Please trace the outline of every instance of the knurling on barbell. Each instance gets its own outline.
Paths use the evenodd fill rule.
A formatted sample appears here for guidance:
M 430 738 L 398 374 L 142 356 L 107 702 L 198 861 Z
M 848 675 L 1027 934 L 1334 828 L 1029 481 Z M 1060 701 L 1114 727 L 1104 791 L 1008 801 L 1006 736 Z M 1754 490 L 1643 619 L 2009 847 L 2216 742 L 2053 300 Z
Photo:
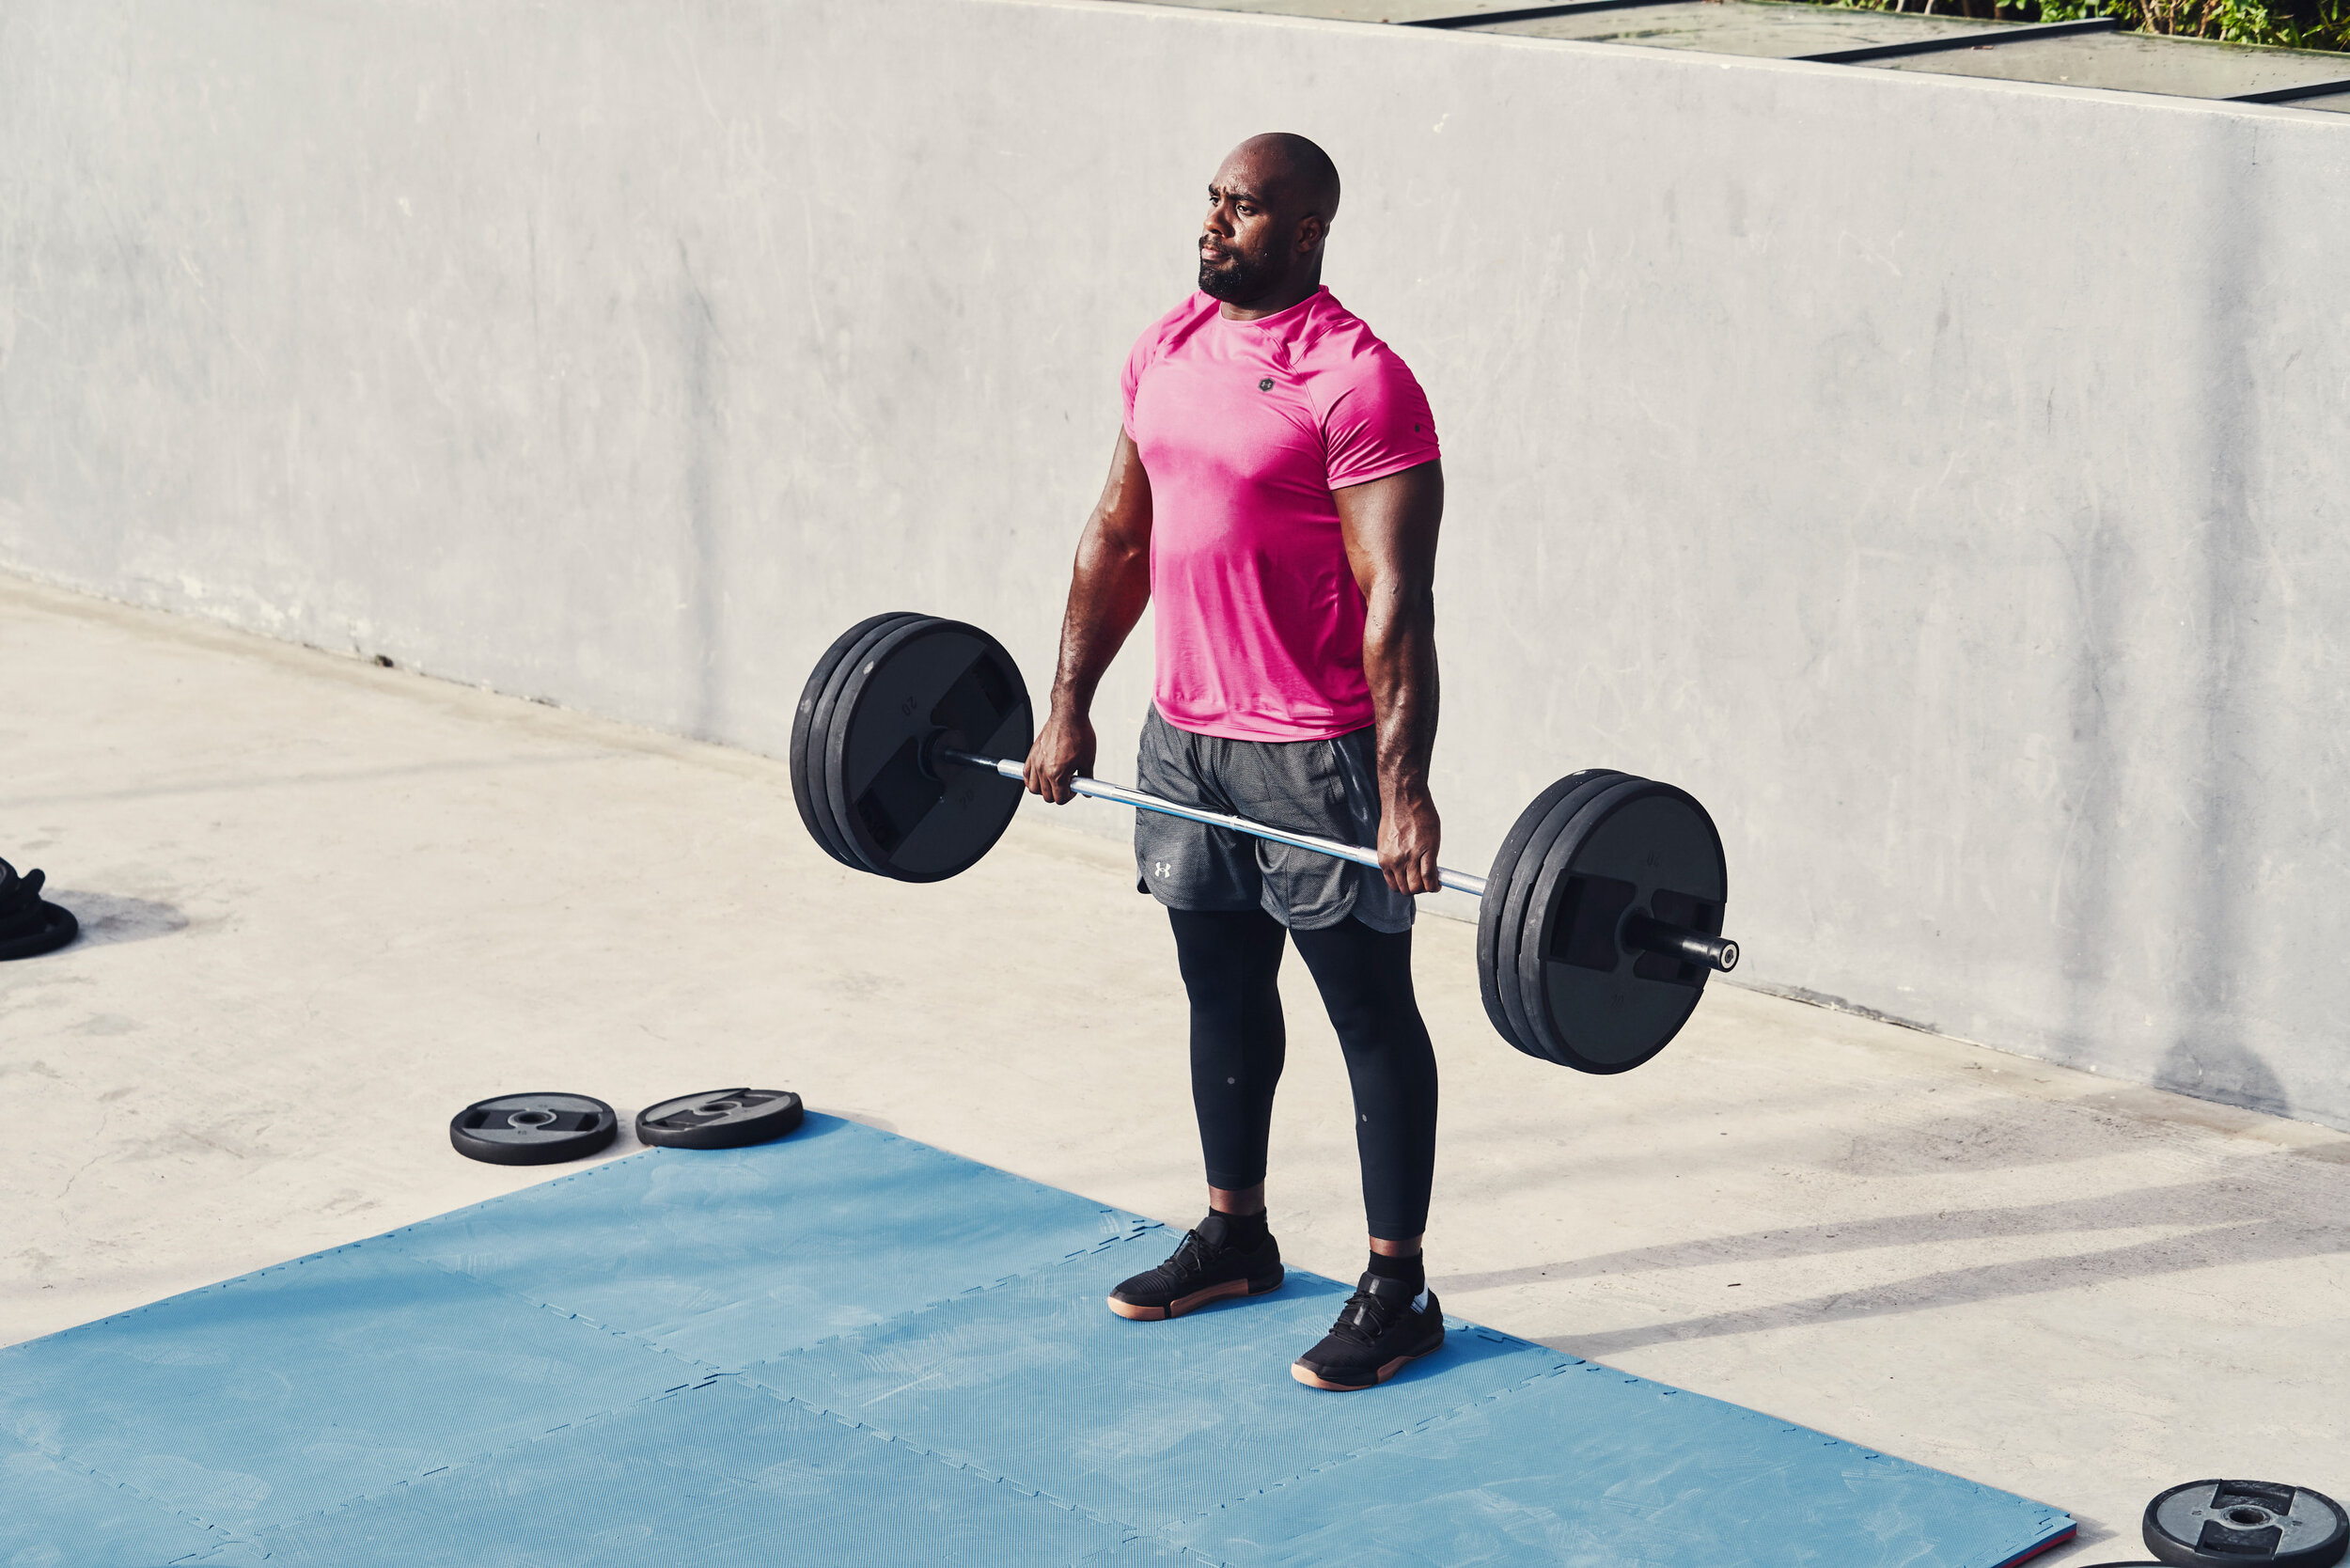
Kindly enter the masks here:
M 1675 786 L 1607 770 L 1585 770 L 1547 787 L 1514 823 L 1485 878 L 1440 868 L 1441 884 L 1480 898 L 1477 955 L 1480 995 L 1495 1029 L 1522 1052 L 1590 1073 L 1612 1074 L 1641 1064 L 1668 1043 L 1694 1011 L 1709 976 L 1735 965 L 1738 947 L 1720 936 L 1728 884 L 1720 837 L 1704 808 Z M 862 620 L 831 644 L 811 673 L 796 712 L 789 759 L 796 806 L 813 839 L 842 865 L 909 882 L 941 881 L 976 864 L 1006 830 L 1023 797 L 1022 764 L 1033 737 L 1030 698 L 1015 662 L 995 638 L 968 624 L 901 611 Z M 1376 851 L 1191 807 L 1083 776 L 1072 782 L 1077 793 L 1217 826 L 1377 869 Z

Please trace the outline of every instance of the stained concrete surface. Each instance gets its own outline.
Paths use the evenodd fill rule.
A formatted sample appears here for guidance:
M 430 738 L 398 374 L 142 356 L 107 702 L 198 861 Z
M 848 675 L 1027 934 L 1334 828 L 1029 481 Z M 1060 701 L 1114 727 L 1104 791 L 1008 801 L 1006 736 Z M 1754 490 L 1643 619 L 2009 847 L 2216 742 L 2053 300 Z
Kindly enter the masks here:
M 1112 846 L 1031 809 L 984 864 L 953 883 L 914 888 L 844 871 L 805 839 L 782 763 L 0 577 L 0 856 L 44 869 L 91 933 L 60 954 L 0 967 L 0 1101 L 14 1137 L 0 1269 L 0 1341 L 13 1341 L 546 1178 L 465 1161 L 446 1146 L 446 1119 L 470 1099 L 517 1088 L 576 1088 L 621 1106 L 744 1080 L 798 1089 L 812 1104 L 1176 1223 L 1198 1210 L 1179 993 L 1163 922 Z M 2338 1369 L 2350 1364 L 2350 1137 L 1722 985 L 1658 1060 L 1622 1078 L 1587 1078 L 1516 1055 L 1493 1037 L 1476 999 L 1470 927 L 1434 918 L 1421 924 L 1417 971 L 1445 1071 L 1444 1138 L 1430 1256 L 1437 1289 L 1464 1315 L 2074 1510 L 2092 1561 L 2161 1484 L 2225 1471 L 2350 1492 L 2350 1437 Z M 1300 966 L 1286 974 L 1293 1038 L 1270 1184 L 1279 1233 L 1293 1261 L 1343 1278 L 1359 1268 L 1360 1219 L 1341 1067 Z

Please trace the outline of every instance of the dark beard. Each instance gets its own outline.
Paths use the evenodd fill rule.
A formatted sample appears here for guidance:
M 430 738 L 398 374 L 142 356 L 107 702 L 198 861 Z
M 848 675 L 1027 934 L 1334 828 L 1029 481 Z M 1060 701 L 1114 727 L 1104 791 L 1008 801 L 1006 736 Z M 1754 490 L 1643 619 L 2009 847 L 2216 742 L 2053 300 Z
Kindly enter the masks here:
M 1252 263 L 1246 257 L 1230 256 L 1222 267 L 1213 270 L 1204 257 L 1200 261 L 1198 281 L 1199 290 L 1213 298 L 1245 306 L 1269 291 L 1271 268 L 1263 263 Z

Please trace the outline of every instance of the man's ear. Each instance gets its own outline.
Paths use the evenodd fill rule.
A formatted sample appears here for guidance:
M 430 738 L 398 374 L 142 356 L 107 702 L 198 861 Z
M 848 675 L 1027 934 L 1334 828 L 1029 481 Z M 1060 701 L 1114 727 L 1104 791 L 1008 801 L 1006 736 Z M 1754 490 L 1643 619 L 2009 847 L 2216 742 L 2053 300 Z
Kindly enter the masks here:
M 1301 220 L 1298 232 L 1298 248 L 1301 253 L 1309 252 L 1319 249 L 1326 236 L 1328 226 L 1327 220 L 1317 214 L 1308 214 Z

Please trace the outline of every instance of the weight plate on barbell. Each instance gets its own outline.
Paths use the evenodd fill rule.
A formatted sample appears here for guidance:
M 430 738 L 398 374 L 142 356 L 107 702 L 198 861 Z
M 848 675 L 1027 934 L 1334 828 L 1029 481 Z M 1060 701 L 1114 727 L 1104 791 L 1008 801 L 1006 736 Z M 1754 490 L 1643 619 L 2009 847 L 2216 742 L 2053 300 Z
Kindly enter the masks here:
M 1540 918 L 1531 911 L 1542 870 L 1554 845 L 1584 808 L 1606 791 L 1635 780 L 1633 776 L 1613 770 L 1595 770 L 1577 788 L 1559 798 L 1529 839 L 1513 872 L 1497 943 L 1497 984 L 1505 1011 L 1512 1020 L 1523 1050 L 1546 1060 L 1557 1061 L 1536 1013 L 1542 1005 L 1539 1000 L 1529 1005 L 1519 980 L 1521 949 L 1531 941 Z
M 2208 1480 L 2168 1488 L 2150 1501 L 2142 1520 L 2142 1536 L 2149 1550 L 2162 1561 L 2179 1568 L 2329 1568 L 2350 1550 L 2350 1518 L 2333 1499 L 2309 1489 L 2271 1482 Z
M 1022 783 L 984 768 L 942 763 L 937 753 L 948 747 L 997 757 L 1024 758 L 1033 738 L 1028 696 L 1017 666 L 994 637 L 964 623 L 926 617 L 888 630 L 850 667 L 831 716 L 822 774 L 836 823 L 859 858 L 871 870 L 899 880 L 929 883 L 957 874 L 983 856 L 1008 827 L 1025 792 Z
M 730 1149 L 754 1145 L 780 1137 L 802 1124 L 804 1111 L 800 1096 L 789 1090 L 735 1088 L 713 1090 L 671 1099 L 640 1110 L 635 1121 L 636 1137 L 647 1145 L 700 1150 Z
M 900 618 L 896 612 L 866 618 L 837 637 L 814 665 L 796 707 L 788 755 L 789 766 L 795 804 L 809 836 L 830 854 L 836 855 L 817 816 L 818 788 L 808 760 L 808 742 L 814 728 L 814 713 L 826 687 L 849 649 L 875 628 Z
M 814 720 L 809 745 L 819 818 L 832 837 L 838 854 L 852 868 L 870 872 L 876 870 L 858 851 L 844 821 L 845 796 L 834 773 L 836 727 L 844 721 L 843 698 L 850 681 L 891 633 L 927 623 L 936 618 L 918 613 L 901 613 L 880 623 L 850 649 L 834 671 Z
M 1628 787 L 1648 782 L 1629 774 L 1601 781 L 1600 789 L 1580 791 L 1555 808 L 1522 865 L 1514 885 L 1518 897 L 1511 911 L 1511 927 L 1517 934 L 1512 957 L 1501 973 L 1506 996 L 1532 1053 L 1555 1062 L 1567 1059 L 1545 1016 L 1549 1006 L 1543 975 L 1551 924 L 1545 913 L 1549 889 L 1544 884 L 1543 870 L 1564 865 L 1578 841 L 1578 828 L 1596 819 L 1590 809 L 1603 797 L 1626 798 Z
M 790 761 L 795 802 L 811 835 L 835 859 L 854 870 L 870 870 L 853 852 L 832 811 L 824 780 L 826 739 L 840 690 L 855 663 L 888 629 L 924 618 L 911 612 L 894 612 L 867 618 L 838 637 L 819 661 L 804 690 L 794 719 Z
M 1582 805 L 1545 853 L 1520 926 L 1517 992 L 1535 1043 L 1550 1059 L 1588 1072 L 1611 1074 L 1640 1065 L 1667 1045 L 1698 1005 L 1709 969 L 1694 962 L 1626 949 L 1622 935 L 1626 917 L 1638 912 L 1665 923 L 1718 935 L 1726 899 L 1726 866 L 1718 833 L 1699 802 L 1673 785 L 1628 777 L 1609 786 Z
M 611 1105 L 592 1097 L 557 1091 L 538 1091 L 499 1096 L 471 1105 L 450 1121 L 449 1137 L 458 1152 L 475 1159 L 501 1165 L 537 1165 L 575 1159 L 596 1152 L 614 1141 L 619 1122 Z
M 1516 818 L 1495 856 L 1486 882 L 1487 894 L 1480 900 L 1477 956 L 1481 998 L 1491 1022 L 1503 1038 L 1522 1049 L 1501 1002 L 1497 976 L 1498 933 L 1507 889 L 1528 839 L 1557 801 L 1590 774 L 1589 769 L 1569 775 L 1545 788 Z
M 1545 853 L 1575 810 L 1600 789 L 1626 776 L 1613 770 L 1596 769 L 1574 773 L 1544 791 L 1521 815 L 1496 855 L 1480 904 L 1478 955 L 1480 985 L 1490 1017 L 1506 1041 L 1528 1054 L 1549 1058 L 1538 1043 L 1517 995 L 1515 973 L 1524 910 Z M 1491 958 L 1488 954 L 1487 930 L 1492 929 Z

